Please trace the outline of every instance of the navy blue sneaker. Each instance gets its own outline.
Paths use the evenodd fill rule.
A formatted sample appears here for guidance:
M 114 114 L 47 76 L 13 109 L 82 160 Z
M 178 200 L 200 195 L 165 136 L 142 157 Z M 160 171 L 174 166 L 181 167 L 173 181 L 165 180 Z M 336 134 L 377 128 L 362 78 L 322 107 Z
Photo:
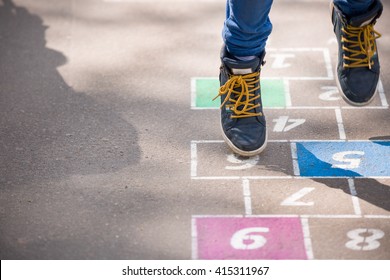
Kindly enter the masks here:
M 374 0 L 373 4 L 364 14 L 349 18 L 343 14 L 341 10 L 335 4 L 331 3 L 332 17 L 332 21 L 337 39 L 339 48 L 338 62 L 336 71 L 337 73 L 337 83 L 341 94 L 344 100 L 351 105 L 356 106 L 363 106 L 368 104 L 375 98 L 380 72 L 380 67 L 376 41 L 381 35 L 373 29 L 376 21 L 382 13 L 383 7 L 379 0 Z
M 222 134 L 225 141 L 232 150 L 239 155 L 248 157 L 256 155 L 262 152 L 266 146 L 267 138 L 266 123 L 262 108 L 261 100 L 260 77 L 261 66 L 265 63 L 263 62 L 265 51 L 260 57 L 256 57 L 249 61 L 241 61 L 234 58 L 228 53 L 224 46 L 221 52 L 221 60 L 222 64 L 220 70 L 220 88 L 219 93 L 214 99 L 221 97 L 221 120 Z

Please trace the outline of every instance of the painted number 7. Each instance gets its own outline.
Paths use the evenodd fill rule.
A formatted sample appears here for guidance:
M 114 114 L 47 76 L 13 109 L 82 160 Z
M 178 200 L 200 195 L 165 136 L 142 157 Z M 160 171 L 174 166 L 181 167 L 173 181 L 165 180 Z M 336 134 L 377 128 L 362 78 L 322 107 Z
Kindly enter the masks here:
M 248 228 L 242 229 L 236 232 L 232 237 L 230 241 L 231 246 L 235 249 L 242 250 L 251 250 L 258 249 L 262 247 L 266 244 L 267 240 L 261 233 L 265 233 L 269 232 L 269 228 L 261 227 L 250 227 L 252 228 Z

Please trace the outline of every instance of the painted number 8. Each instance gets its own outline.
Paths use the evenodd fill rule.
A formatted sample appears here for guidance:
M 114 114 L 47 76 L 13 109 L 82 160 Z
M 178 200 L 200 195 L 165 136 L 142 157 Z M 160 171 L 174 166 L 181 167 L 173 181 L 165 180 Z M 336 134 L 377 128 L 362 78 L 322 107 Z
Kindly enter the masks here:
M 250 228 L 247 228 L 237 231 L 232 237 L 230 242 L 232 247 L 235 249 L 242 250 L 251 250 L 258 249 L 262 247 L 266 244 L 267 241 L 265 237 L 259 234 L 260 233 L 265 233 L 269 232 L 269 228 L 259 227 L 254 227 Z M 245 242 L 245 241 L 249 241 L 250 242 Z
M 346 247 L 352 250 L 356 250 L 360 251 L 361 250 L 365 251 L 374 250 L 380 247 L 380 243 L 376 240 L 378 240 L 384 237 L 384 232 L 380 230 L 376 229 L 359 228 L 359 229 L 352 230 L 347 233 L 347 235 L 351 240 L 345 244 Z

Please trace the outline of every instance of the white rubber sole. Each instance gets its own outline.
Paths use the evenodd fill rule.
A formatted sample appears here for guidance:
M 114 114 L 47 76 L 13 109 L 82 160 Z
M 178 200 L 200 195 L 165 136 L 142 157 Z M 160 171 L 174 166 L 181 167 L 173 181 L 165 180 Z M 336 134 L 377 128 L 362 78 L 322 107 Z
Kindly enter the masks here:
M 220 123 L 220 125 L 222 133 L 224 140 L 230 148 L 234 152 L 239 155 L 246 157 L 251 157 L 257 155 L 258 155 L 263 152 L 267 145 L 268 137 L 268 133 L 266 129 L 265 141 L 263 145 L 259 148 L 255 150 L 251 151 L 246 151 L 242 150 L 235 146 L 225 134 L 223 129 L 222 127 L 222 123 Z
M 337 66 L 336 64 L 335 70 L 336 76 L 335 78 L 338 89 L 340 94 L 344 101 L 350 105 L 357 107 L 362 107 L 367 105 L 371 103 L 375 98 L 378 92 L 378 88 L 379 82 L 377 85 L 375 91 L 373 95 L 368 101 L 361 103 L 354 102 L 349 99 L 348 98 L 344 93 L 340 85 L 339 79 L 337 73 Z

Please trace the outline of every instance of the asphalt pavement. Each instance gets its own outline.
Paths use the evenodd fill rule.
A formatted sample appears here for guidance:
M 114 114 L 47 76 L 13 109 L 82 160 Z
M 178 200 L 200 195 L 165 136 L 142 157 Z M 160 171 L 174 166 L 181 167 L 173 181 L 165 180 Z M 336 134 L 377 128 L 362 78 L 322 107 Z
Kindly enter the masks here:
M 390 1 L 384 0 L 384 11 L 375 28 L 383 35 L 377 42 L 382 69 L 378 95 L 368 107 L 352 108 L 339 97 L 334 76 L 337 48 L 327 0 L 276 0 L 270 14 L 274 29 L 267 46 L 266 63 L 262 71 L 263 98 L 269 133 L 269 142 L 265 152 L 253 158 L 244 158 L 234 155 L 223 141 L 220 131 L 218 104 L 210 100 L 218 93 L 219 53 L 222 44 L 221 31 L 225 13 L 225 0 L 144 0 L 66 0 L 58 1 L 0 0 L 0 259 L 327 259 L 390 259 L 390 17 Z

